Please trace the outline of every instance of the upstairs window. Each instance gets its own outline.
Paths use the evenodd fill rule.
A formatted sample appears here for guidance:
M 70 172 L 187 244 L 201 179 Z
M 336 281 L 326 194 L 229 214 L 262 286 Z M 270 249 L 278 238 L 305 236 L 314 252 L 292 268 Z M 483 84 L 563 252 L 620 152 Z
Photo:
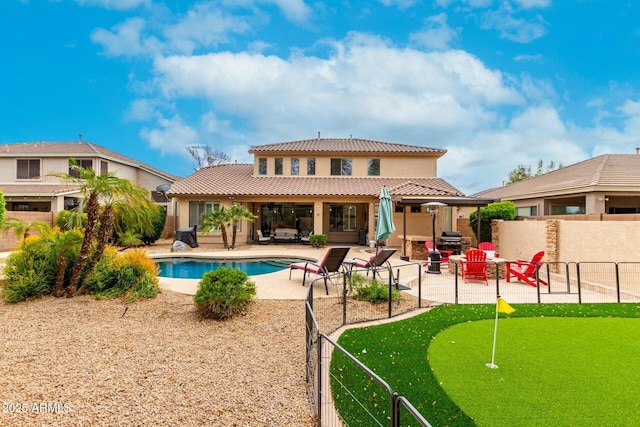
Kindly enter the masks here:
M 26 179 L 30 180 L 39 179 L 41 175 L 40 172 L 40 159 L 17 159 L 17 179 Z
M 380 159 L 368 159 L 368 175 L 371 176 L 380 176 Z
M 92 159 L 76 159 L 76 164 L 80 167 L 84 168 L 85 169 L 93 169 L 93 163 Z M 76 168 L 72 166 L 71 161 L 69 161 L 69 175 L 73 176 L 77 178 L 79 177 L 79 173 Z
M 274 173 L 276 175 L 282 175 L 283 173 L 283 158 L 275 158 L 275 162 Z
M 291 161 L 291 175 L 299 175 L 299 162 L 300 164 L 299 158 L 292 158 Z
M 352 176 L 352 159 L 332 158 L 331 161 L 331 175 L 344 176 Z
M 258 174 L 261 175 L 266 175 L 267 173 L 267 159 L 265 158 L 259 158 L 258 161 Z
M 307 175 L 311 175 L 312 176 L 316 174 L 316 159 L 314 158 L 307 158 Z

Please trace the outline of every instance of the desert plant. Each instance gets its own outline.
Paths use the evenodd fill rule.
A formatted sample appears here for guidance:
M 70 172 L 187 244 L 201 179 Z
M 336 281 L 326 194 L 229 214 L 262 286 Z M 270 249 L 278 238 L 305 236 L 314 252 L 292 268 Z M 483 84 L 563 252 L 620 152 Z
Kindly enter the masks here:
M 4 267 L 3 298 L 6 302 L 13 303 L 37 298 L 50 293 L 56 277 L 56 255 L 43 244 L 39 236 L 30 236 L 25 239 L 20 249 L 11 253 L 7 259 Z
M 231 223 L 228 209 L 221 205 L 220 208 L 209 211 L 202 215 L 202 232 L 205 234 L 219 229 L 223 240 L 223 244 L 225 248 L 229 248 L 228 242 L 228 238 L 226 230 L 226 226 Z
M 318 247 L 322 247 L 326 245 L 327 243 L 327 235 L 325 234 L 314 234 L 309 236 L 309 241 L 310 245 L 317 248 Z
M 204 274 L 198 286 L 198 290 L 194 296 L 194 304 L 203 317 L 218 319 L 227 319 L 243 312 L 245 307 L 256 294 L 256 290 L 255 283 L 250 280 L 245 272 L 238 269 L 221 267 Z
M 364 301 L 368 301 L 375 304 L 387 301 L 389 301 L 389 284 L 381 283 L 375 279 L 371 279 L 369 282 L 362 274 L 354 273 L 349 280 L 349 284 L 354 293 L 353 299 Z M 391 295 L 392 301 L 397 301 L 402 298 L 401 293 L 399 290 L 392 286 L 391 289 Z
M 158 268 L 154 261 L 143 252 L 138 250 L 122 254 L 118 254 L 114 248 L 109 247 L 105 251 L 104 255 L 96 265 L 94 272 L 87 280 L 87 291 L 97 298 L 110 298 L 123 297 L 126 304 L 142 298 L 151 298 L 157 295 L 159 289 L 157 280 Z
M 255 220 L 255 216 L 244 207 L 245 206 L 234 204 L 227 211 L 229 220 L 231 224 L 232 228 L 232 239 L 231 248 L 235 248 L 237 233 L 238 224 L 243 218 L 251 222 Z
M 74 229 L 82 229 L 86 225 L 87 219 L 87 215 L 79 209 L 73 209 L 71 210 L 63 210 L 58 213 L 55 220 L 55 225 L 59 227 L 62 231 Z

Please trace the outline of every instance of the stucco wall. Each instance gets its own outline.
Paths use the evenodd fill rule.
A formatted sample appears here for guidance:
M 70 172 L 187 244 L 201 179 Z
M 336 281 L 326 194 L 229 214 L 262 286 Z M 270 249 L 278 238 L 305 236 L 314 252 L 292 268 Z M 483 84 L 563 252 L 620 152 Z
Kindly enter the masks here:
M 37 221 L 43 222 L 52 226 L 54 218 L 52 212 L 32 212 L 10 211 L 6 211 L 4 218 L 15 218 L 23 220 L 26 223 L 31 223 Z M 4 252 L 13 250 L 18 242 L 21 241 L 14 233 L 12 229 L 5 231 L 0 231 L 0 251 Z M 35 230 L 32 234 L 36 234 Z

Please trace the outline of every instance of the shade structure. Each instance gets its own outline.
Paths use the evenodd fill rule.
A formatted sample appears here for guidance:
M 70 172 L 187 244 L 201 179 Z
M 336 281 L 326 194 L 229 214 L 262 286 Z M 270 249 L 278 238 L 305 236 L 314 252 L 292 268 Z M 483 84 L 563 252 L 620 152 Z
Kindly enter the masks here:
M 379 198 L 380 200 L 380 204 L 378 214 L 378 220 L 376 230 L 376 240 L 386 240 L 395 230 L 395 226 L 393 220 L 392 199 L 386 186 L 383 186 L 381 190 Z

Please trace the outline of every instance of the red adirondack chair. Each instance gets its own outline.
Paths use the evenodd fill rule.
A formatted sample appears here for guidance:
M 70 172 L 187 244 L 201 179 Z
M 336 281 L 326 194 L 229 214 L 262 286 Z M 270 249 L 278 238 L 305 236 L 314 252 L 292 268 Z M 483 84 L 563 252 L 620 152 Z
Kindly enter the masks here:
M 544 251 L 540 251 L 534 255 L 530 261 L 523 260 L 513 261 L 506 261 L 506 281 L 511 282 L 512 276 L 518 280 L 526 283 L 536 288 L 536 274 L 542 264 L 541 261 L 544 255 Z M 538 277 L 539 282 L 546 286 L 549 284 Z
M 482 242 L 478 244 L 478 249 L 487 252 L 489 258 L 493 257 L 494 256 L 499 256 L 499 254 L 495 251 L 495 247 L 493 243 L 489 242 Z M 492 255 L 488 254 L 492 253 Z
M 477 249 L 473 249 L 465 252 L 465 259 L 461 259 L 462 276 L 465 283 L 470 280 L 477 281 L 484 281 L 488 287 L 488 284 L 486 254 L 484 251 Z

